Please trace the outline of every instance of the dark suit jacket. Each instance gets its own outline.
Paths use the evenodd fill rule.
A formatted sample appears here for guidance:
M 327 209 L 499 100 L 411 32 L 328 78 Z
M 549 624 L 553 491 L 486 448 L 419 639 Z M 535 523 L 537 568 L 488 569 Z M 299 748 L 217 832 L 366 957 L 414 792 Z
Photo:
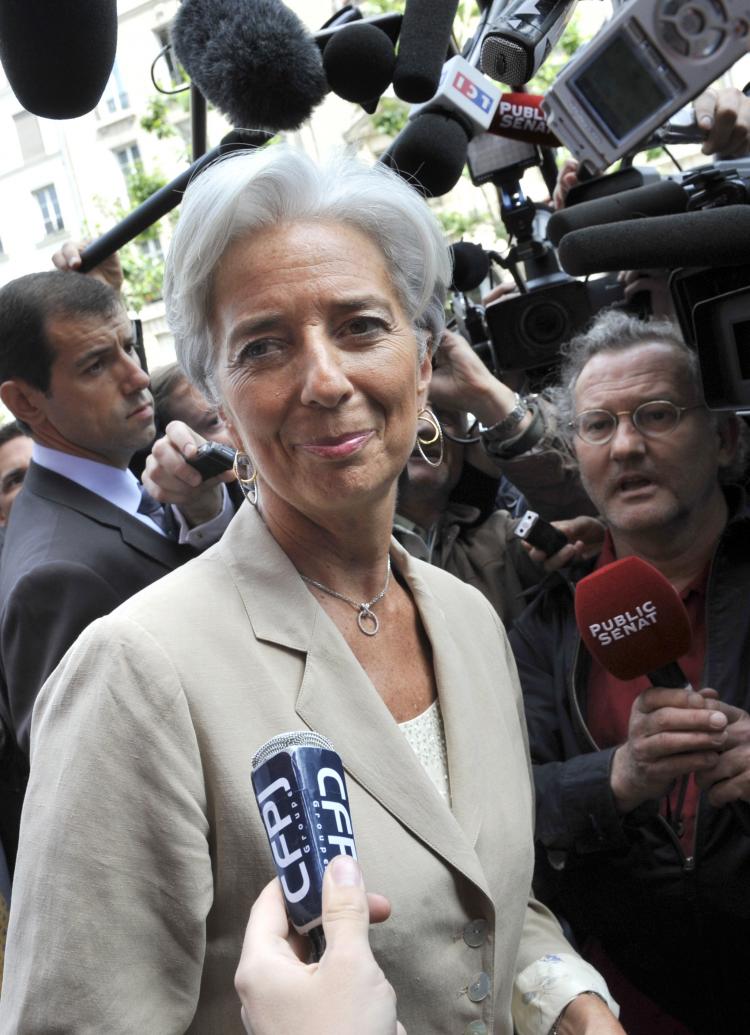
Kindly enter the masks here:
M 15 500 L 7 532 L 0 569 L 0 716 L 24 754 L 28 755 L 31 713 L 38 690 L 80 633 L 91 622 L 197 554 L 191 547 L 179 544 L 150 529 L 142 521 L 68 479 L 31 462 L 21 494 Z

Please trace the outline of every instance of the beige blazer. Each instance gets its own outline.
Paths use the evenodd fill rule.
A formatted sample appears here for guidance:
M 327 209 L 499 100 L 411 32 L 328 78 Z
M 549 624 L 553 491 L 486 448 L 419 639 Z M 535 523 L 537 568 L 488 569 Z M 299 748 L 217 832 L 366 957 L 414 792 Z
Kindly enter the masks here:
M 251 903 L 275 871 L 250 784 L 251 758 L 258 746 L 280 731 L 310 727 L 332 739 L 346 767 L 358 851 L 369 888 L 386 894 L 393 904 L 393 919 L 372 931 L 374 951 L 398 995 L 400 1017 L 410 1033 L 510 1033 L 513 978 L 540 957 L 568 949 L 549 913 L 529 899 L 532 868 L 532 793 L 519 689 L 504 630 L 484 597 L 447 574 L 413 559 L 394 542 L 391 560 L 409 584 L 431 643 L 447 741 L 452 812 L 440 797 L 379 696 L 338 632 L 253 509 L 243 506 L 219 545 L 134 597 L 84 632 L 44 687 L 33 717 L 31 778 L 24 811 L 0 1011 L 0 1032 L 16 1035 L 51 1032 L 243 1035 L 233 978 Z M 545 1035 L 562 1001 L 555 992 L 521 1030 Z

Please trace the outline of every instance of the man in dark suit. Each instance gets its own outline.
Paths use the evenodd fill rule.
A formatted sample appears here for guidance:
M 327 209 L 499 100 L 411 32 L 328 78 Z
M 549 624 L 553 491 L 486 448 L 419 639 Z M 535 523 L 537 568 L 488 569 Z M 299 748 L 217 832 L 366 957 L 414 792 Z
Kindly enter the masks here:
M 148 374 L 142 369 L 133 340 L 131 323 L 115 290 L 95 278 L 59 270 L 20 277 L 0 290 L 0 399 L 31 432 L 34 452 L 22 492 L 15 502 L 7 532 L 3 563 L 0 569 L 0 714 L 8 742 L 5 747 L 21 758 L 28 755 L 32 708 L 39 688 L 81 631 L 92 621 L 193 556 L 220 535 L 232 513 L 215 481 L 196 487 L 197 472 L 183 464 L 192 480 L 179 513 L 163 507 L 147 495 L 127 467 L 135 452 L 152 444 L 155 428 Z M 183 447 L 187 456 L 200 439 L 184 428 Z

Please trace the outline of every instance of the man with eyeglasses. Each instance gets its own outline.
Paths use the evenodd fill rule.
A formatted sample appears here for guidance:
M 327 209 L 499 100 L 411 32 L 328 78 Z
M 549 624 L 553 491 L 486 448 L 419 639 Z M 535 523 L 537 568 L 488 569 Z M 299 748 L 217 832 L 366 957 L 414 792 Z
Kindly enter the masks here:
M 633 554 L 651 563 L 672 583 L 687 607 L 693 634 L 691 650 L 677 661 L 697 691 L 652 688 L 647 677 L 622 682 L 606 672 L 584 649 L 574 617 L 575 580 L 592 567 L 552 577 L 510 633 L 524 692 L 537 794 L 537 893 L 570 924 L 582 950 L 604 974 L 621 1006 L 623 1027 L 640 1035 L 744 1035 L 749 1029 L 745 987 L 750 929 L 750 605 L 750 517 L 740 485 L 726 484 L 741 475 L 740 448 L 746 430 L 735 415 L 711 413 L 704 405 L 698 360 L 669 322 L 642 322 L 610 310 L 567 347 L 557 394 L 558 414 L 586 490 L 607 525 L 607 537 L 596 567 Z M 681 823 L 675 822 L 681 777 L 688 776 Z

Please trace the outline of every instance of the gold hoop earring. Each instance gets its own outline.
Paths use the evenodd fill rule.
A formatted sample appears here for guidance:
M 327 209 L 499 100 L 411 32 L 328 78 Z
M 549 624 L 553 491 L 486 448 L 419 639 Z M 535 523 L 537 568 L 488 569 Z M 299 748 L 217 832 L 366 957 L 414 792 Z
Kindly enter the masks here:
M 253 505 L 257 504 L 258 495 L 257 478 L 257 470 L 252 466 L 252 462 L 249 456 L 245 452 L 237 451 L 234 460 L 232 469 L 239 484 L 242 492 L 246 500 Z M 240 472 L 241 467 L 245 471 L 244 477 Z M 252 469 L 252 474 L 248 477 L 246 473 Z
M 417 449 L 422 459 L 429 465 L 436 468 L 442 464 L 444 453 L 444 441 L 442 429 L 438 420 L 434 413 L 428 408 L 422 408 L 418 413 L 417 418 L 423 420 L 430 425 L 434 433 L 431 438 L 423 438 L 421 439 L 417 431 L 416 442 Z M 424 451 L 424 447 L 432 445 L 439 441 L 439 454 L 436 460 L 431 459 Z

